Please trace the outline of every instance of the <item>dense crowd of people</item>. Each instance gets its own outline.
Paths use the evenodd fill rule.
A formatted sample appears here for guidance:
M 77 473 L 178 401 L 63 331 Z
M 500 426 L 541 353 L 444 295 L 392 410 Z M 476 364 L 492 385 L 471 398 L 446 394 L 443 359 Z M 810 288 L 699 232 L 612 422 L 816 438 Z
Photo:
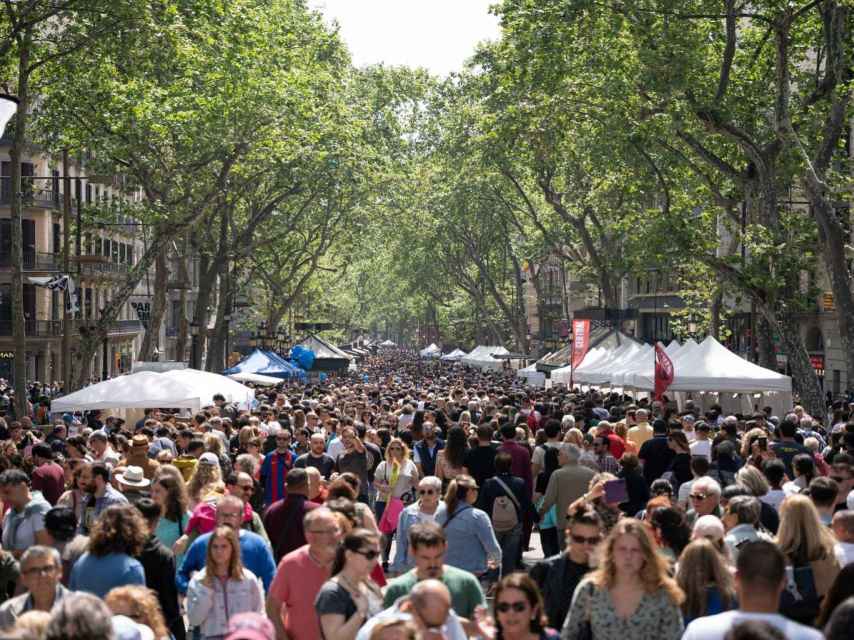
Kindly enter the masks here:
M 849 638 L 854 620 L 854 404 L 835 402 L 824 422 L 796 406 L 780 417 L 760 407 L 752 415 L 725 415 L 718 407 L 633 397 L 587 389 L 533 389 L 506 372 L 481 372 L 443 363 L 419 361 L 413 353 L 395 349 L 367 358 L 358 371 L 312 384 L 288 383 L 256 390 L 256 406 L 241 409 L 220 396 L 193 415 L 152 407 L 139 419 L 127 421 L 106 411 L 52 416 L 39 399 L 28 416 L 0 418 L 0 495 L 3 513 L 0 558 L 0 639 L 384 640 L 450 638 L 602 640 L 739 640 Z M 542 548 L 542 559 L 532 552 L 532 535 Z

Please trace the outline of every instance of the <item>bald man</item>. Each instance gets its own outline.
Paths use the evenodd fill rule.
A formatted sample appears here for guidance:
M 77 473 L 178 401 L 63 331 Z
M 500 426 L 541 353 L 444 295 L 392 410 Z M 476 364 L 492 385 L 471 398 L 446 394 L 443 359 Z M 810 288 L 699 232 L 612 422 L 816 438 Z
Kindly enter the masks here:
M 421 632 L 420 638 L 432 639 L 464 640 L 467 636 L 460 619 L 452 609 L 450 593 L 443 583 L 435 579 L 428 579 L 417 583 L 408 594 L 401 597 L 389 608 L 368 620 L 357 635 L 356 640 L 369 640 L 373 629 L 377 624 L 391 620 L 410 620 L 416 624 Z

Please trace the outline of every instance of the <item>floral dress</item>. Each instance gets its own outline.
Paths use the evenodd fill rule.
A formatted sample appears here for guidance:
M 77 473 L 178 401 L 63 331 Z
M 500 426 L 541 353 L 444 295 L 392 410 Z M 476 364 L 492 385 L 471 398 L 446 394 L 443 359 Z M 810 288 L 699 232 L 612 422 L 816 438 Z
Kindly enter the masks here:
M 654 593 L 644 594 L 635 612 L 629 618 L 622 618 L 616 612 L 608 589 L 597 587 L 588 577 L 580 582 L 574 594 L 572 603 L 560 636 L 565 640 L 577 638 L 589 619 L 593 640 L 680 640 L 684 629 L 682 611 L 670 598 L 665 590 L 661 589 Z

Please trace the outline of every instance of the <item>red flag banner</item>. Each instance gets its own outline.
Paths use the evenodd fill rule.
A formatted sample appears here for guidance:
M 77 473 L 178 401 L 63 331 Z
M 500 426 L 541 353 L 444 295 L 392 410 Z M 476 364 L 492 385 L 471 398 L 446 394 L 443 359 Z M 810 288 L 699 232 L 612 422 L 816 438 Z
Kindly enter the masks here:
M 656 400 L 660 400 L 667 389 L 673 382 L 674 378 L 674 367 L 672 361 L 667 354 L 661 345 L 658 342 L 655 346 L 654 392 Z
M 573 331 L 572 354 L 571 363 L 573 369 L 579 366 L 588 352 L 590 341 L 590 320 L 573 320 L 572 325 Z

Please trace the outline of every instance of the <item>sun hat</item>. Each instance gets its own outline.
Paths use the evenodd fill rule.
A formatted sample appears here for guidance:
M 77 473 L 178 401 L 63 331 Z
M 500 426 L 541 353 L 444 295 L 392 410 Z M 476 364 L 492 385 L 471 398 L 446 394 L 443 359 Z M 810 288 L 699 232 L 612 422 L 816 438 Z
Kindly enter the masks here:
M 122 484 L 127 486 L 142 487 L 146 487 L 150 485 L 150 480 L 145 477 L 142 467 L 132 465 L 127 467 L 124 472 L 116 475 L 116 479 Z

